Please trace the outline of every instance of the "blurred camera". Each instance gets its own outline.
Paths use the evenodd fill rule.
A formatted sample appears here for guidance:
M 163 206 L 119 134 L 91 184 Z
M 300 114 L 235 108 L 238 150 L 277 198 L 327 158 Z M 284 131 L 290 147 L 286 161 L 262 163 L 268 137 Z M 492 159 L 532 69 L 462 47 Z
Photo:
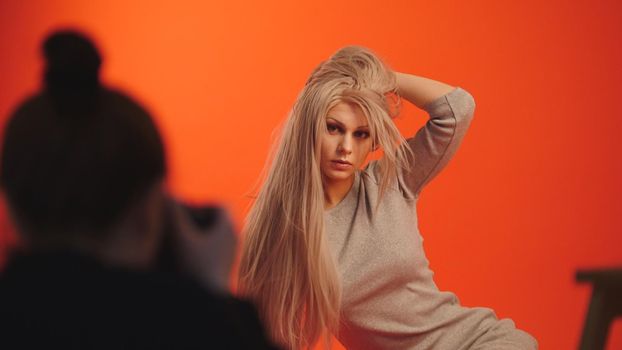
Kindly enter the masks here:
M 171 199 L 165 209 L 163 217 L 163 237 L 159 253 L 155 265 L 157 270 L 164 272 L 177 274 L 184 273 L 181 264 L 181 258 L 179 249 L 178 249 L 175 237 L 179 226 L 175 221 L 177 219 L 174 211 L 176 206 L 180 207 L 186 213 L 191 220 L 191 223 L 202 233 L 209 234 L 210 230 L 216 223 L 221 213 L 221 207 L 210 205 L 192 205 L 185 203 L 175 201 Z

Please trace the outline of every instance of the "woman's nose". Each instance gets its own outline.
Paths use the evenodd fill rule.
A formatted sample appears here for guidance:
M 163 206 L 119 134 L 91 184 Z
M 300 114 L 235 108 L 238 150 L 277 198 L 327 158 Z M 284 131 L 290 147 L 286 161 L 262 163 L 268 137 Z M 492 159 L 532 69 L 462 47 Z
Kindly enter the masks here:
M 338 152 L 341 154 L 351 154 L 352 152 L 352 142 L 351 138 L 347 135 L 345 135 L 341 140 L 338 146 Z

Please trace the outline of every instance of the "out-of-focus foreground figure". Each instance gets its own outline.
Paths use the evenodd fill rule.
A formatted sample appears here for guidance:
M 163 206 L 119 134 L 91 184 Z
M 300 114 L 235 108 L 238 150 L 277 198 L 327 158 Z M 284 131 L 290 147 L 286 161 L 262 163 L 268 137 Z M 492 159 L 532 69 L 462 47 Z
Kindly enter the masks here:
M 90 40 L 75 31 L 60 31 L 48 37 L 42 46 L 46 62 L 43 89 L 18 106 L 9 118 L 3 137 L 0 181 L 3 193 L 22 242 L 20 249 L 12 253 L 5 269 L 0 275 L 0 348 L 23 349 L 57 348 L 70 349 L 117 349 L 192 348 L 247 349 L 273 348 L 267 343 L 253 307 L 208 287 L 211 278 L 199 276 L 205 270 L 197 256 L 208 255 L 207 251 L 200 252 L 202 235 L 217 235 L 219 232 L 203 232 L 193 227 L 183 211 L 168 200 L 162 184 L 166 174 L 165 154 L 160 136 L 148 112 L 125 94 L 103 87 L 99 81 L 100 55 Z M 153 269 L 162 246 L 165 217 L 171 217 L 174 230 L 185 229 L 175 238 L 186 259 L 187 275 L 159 273 Z M 220 221 L 211 230 L 229 229 Z

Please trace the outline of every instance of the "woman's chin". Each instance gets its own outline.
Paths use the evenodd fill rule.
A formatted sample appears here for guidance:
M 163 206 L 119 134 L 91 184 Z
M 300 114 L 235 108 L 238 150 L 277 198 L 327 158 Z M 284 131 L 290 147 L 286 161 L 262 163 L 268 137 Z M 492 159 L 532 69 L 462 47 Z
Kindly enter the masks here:
M 354 173 L 351 171 L 329 171 L 324 174 L 325 180 L 332 183 L 337 183 L 350 181 L 353 177 Z

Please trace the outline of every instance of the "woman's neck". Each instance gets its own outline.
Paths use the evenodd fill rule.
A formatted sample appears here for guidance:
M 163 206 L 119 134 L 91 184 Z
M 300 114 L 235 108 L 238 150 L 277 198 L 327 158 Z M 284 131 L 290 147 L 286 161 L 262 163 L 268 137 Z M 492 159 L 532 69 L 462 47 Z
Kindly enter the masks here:
M 349 192 L 352 186 L 354 181 L 355 175 L 353 174 L 350 178 L 342 180 L 336 181 L 331 181 L 325 178 L 324 181 L 324 194 L 325 204 L 324 206 L 325 210 L 329 209 L 335 206 L 341 202 Z

